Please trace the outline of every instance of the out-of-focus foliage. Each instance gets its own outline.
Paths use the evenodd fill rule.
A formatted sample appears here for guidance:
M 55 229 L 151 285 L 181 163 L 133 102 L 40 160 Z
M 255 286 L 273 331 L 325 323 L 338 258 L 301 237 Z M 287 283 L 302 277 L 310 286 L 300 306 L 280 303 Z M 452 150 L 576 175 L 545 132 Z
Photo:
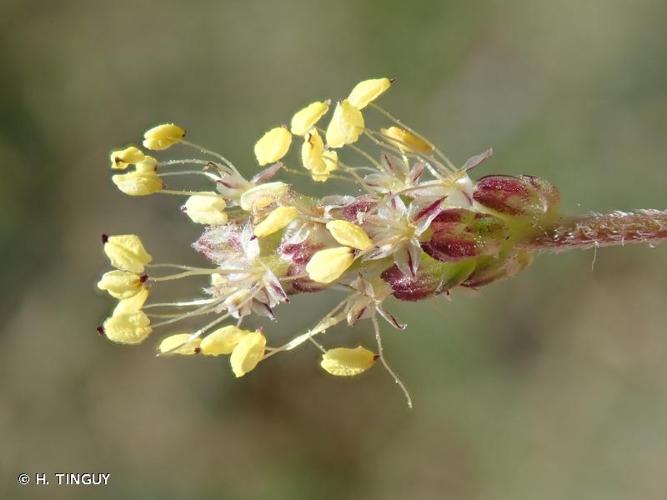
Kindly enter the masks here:
M 112 306 L 93 286 L 107 264 L 98 245 L 99 233 L 138 233 L 160 261 L 200 262 L 188 245 L 197 235 L 171 198 L 130 199 L 116 192 L 107 175 L 109 150 L 139 140 L 144 129 L 162 122 L 182 123 L 196 140 L 228 155 L 248 173 L 257 170 L 251 146 L 265 130 L 287 122 L 294 111 L 316 99 L 346 95 L 352 84 L 366 77 L 389 75 L 399 79 L 382 102 L 460 161 L 493 145 L 497 153 L 478 173 L 536 174 L 559 186 L 568 212 L 665 206 L 667 86 L 666 2 L 659 0 L 528 1 L 300 2 L 109 2 L 4 0 L 0 5 L 0 248 L 2 253 L 0 359 L 0 498 L 90 498 L 90 490 L 29 486 L 16 493 L 18 472 L 111 471 L 111 487 L 95 490 L 95 498 L 185 499 L 194 498 L 299 498 L 614 499 L 667 497 L 667 424 L 666 249 L 642 247 L 599 251 L 592 271 L 593 252 L 539 257 L 532 269 L 509 282 L 495 284 L 473 299 L 463 296 L 395 306 L 398 316 L 411 325 L 405 333 L 386 332 L 386 349 L 412 391 L 417 408 L 408 412 L 400 394 L 380 369 L 353 380 L 330 378 L 318 367 L 318 354 L 310 348 L 270 363 L 238 381 L 220 359 L 164 359 L 148 357 L 158 338 L 134 348 L 115 347 L 97 336 L 94 329 Z M 270 333 L 282 338 L 308 327 L 329 306 L 325 297 L 299 297 Z M 352 347 L 371 334 L 368 324 L 327 334 Z

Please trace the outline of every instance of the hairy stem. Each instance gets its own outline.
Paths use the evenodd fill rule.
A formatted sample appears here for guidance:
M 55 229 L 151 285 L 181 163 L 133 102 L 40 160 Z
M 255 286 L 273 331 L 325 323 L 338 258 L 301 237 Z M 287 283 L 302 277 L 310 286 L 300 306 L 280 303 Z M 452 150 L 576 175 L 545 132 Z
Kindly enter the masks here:
M 629 212 L 615 211 L 610 213 L 571 217 L 563 217 L 550 229 L 536 236 L 528 242 L 527 246 L 535 250 L 557 252 L 573 249 L 585 249 L 595 247 L 603 247 L 621 245 L 628 243 L 658 243 L 663 240 L 667 239 L 667 211 L 646 209 Z

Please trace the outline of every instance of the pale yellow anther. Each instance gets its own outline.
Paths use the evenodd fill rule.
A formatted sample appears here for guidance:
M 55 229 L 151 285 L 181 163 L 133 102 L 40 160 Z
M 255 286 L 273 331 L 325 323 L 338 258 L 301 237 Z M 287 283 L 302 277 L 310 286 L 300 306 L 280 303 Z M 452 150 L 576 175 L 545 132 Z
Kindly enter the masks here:
M 192 221 L 196 223 L 210 225 L 222 225 L 226 224 L 228 217 L 224 210 L 226 207 L 225 199 L 214 192 L 202 192 L 201 194 L 190 196 L 184 205 L 183 210 Z
M 323 182 L 327 180 L 331 172 L 337 169 L 337 153 L 332 150 L 325 150 L 323 141 L 317 131 L 313 131 L 306 136 L 303 144 L 301 152 L 303 166 L 311 172 L 311 176 L 315 182 Z
M 223 303 L 226 309 L 231 312 L 234 311 L 239 311 L 237 310 L 250 302 L 252 297 L 252 293 L 249 289 L 245 288 L 240 288 L 229 294 L 225 299 Z
M 128 344 L 138 344 L 151 334 L 150 320 L 144 312 L 140 311 L 136 311 L 128 314 L 114 315 L 107 319 L 102 326 L 102 330 L 105 336 L 110 340 L 117 343 Z
M 231 367 L 236 377 L 241 377 L 255 368 L 262 358 L 264 354 L 266 345 L 266 338 L 260 331 L 256 331 L 243 336 L 234 349 L 230 358 Z
M 294 207 L 287 207 L 279 207 L 270 212 L 263 220 L 254 227 L 254 234 L 258 237 L 265 237 L 283 229 L 299 215 L 299 211 Z
M 147 288 L 143 288 L 134 295 L 130 297 L 119 301 L 113 311 L 112 316 L 117 316 L 129 314 L 135 312 L 140 311 L 148 298 L 149 294 L 149 290 Z
M 348 97 L 349 102 L 358 109 L 362 109 L 390 88 L 392 81 L 387 78 L 380 78 L 378 79 L 371 79 L 360 82 L 352 90 Z
M 323 159 L 325 163 L 327 171 L 330 172 L 334 171 L 338 169 L 338 155 L 336 151 L 332 150 L 326 150 L 323 154 Z
M 136 171 L 112 176 L 112 180 L 121 192 L 131 196 L 143 196 L 153 194 L 162 190 L 164 187 L 162 179 L 153 171 Z
M 242 338 L 253 332 L 241 329 L 235 326 L 231 325 L 221 328 L 204 337 L 200 345 L 202 354 L 206 355 L 215 356 L 231 354 Z
M 312 179 L 316 182 L 325 182 L 329 178 L 330 174 L 338 168 L 338 157 L 336 151 L 332 150 L 325 150 L 322 156 L 323 164 L 322 163 L 323 169 L 315 168 L 311 169 L 311 175 Z
M 115 270 L 104 273 L 96 286 L 101 290 L 105 290 L 113 297 L 119 299 L 126 299 L 131 297 L 138 293 L 144 286 L 142 277 L 138 274 L 125 271 Z
M 353 349 L 351 348 L 336 348 L 328 350 L 323 354 L 321 364 L 322 368 L 329 373 L 336 376 L 355 376 L 367 370 L 373 366 L 376 359 L 376 355 L 363 347 L 359 346 Z
M 260 210 L 279 200 L 289 192 L 289 185 L 278 181 L 258 185 L 249 189 L 242 194 L 239 202 L 242 209 L 249 212 Z
M 301 150 L 301 157 L 304 168 L 311 170 L 321 171 L 326 169 L 323 158 L 324 150 L 324 143 L 321 137 L 317 131 L 313 129 L 305 138 Z
M 220 287 L 224 286 L 229 283 L 228 282 L 228 278 L 224 275 L 220 273 L 212 273 L 210 277 L 210 281 L 212 286 L 215 287 Z
M 414 134 L 406 130 L 399 127 L 392 126 L 392 127 L 380 129 L 381 134 L 387 138 L 389 142 L 398 147 L 401 151 L 408 152 L 413 152 L 425 154 L 429 154 L 433 152 L 433 147 L 428 143 Z
M 347 144 L 351 144 L 357 141 L 363 131 L 365 126 L 363 117 L 358 108 L 351 104 L 347 99 L 338 103 L 334 111 L 332 118 L 326 131 L 326 141 L 329 147 L 334 148 L 339 148 Z
M 276 162 L 286 155 L 291 144 L 292 136 L 285 126 L 273 128 L 264 134 L 255 144 L 254 150 L 257 160 L 260 165 L 264 165 Z
M 110 154 L 111 166 L 112 169 L 125 170 L 129 165 L 141 162 L 144 158 L 144 153 L 135 146 L 131 146 L 121 150 L 114 151 Z
M 117 235 L 104 238 L 104 251 L 109 259 L 112 266 L 118 269 L 135 273 L 143 273 L 145 265 L 152 261 L 151 255 L 146 252 L 139 237 L 135 235 L 129 234 L 127 235 Z
M 155 173 L 157 169 L 158 161 L 153 157 L 146 155 L 143 160 L 135 164 L 135 171 L 140 173 L 147 174 Z
M 335 220 L 327 223 L 326 227 L 336 241 L 342 245 L 358 249 L 363 251 L 371 248 L 374 246 L 371 239 L 363 228 L 356 224 L 343 220 Z
M 154 150 L 164 150 L 181 141 L 186 136 L 186 130 L 172 123 L 169 124 L 162 124 L 152 128 L 145 132 L 143 144 L 147 149 Z
M 354 261 L 354 257 L 353 250 L 348 247 L 334 247 L 316 252 L 309 261 L 306 267 L 306 271 L 312 280 L 321 283 L 331 283 L 337 279 L 351 266 Z
M 158 352 L 161 354 L 193 355 L 198 353 L 201 339 L 197 338 L 190 340 L 191 334 L 189 333 L 180 333 L 171 335 L 163 339 L 158 346 Z
M 328 100 L 323 102 L 317 101 L 312 103 L 298 111 L 292 118 L 290 127 L 292 134 L 299 136 L 305 136 L 316 124 L 329 109 L 330 101 Z

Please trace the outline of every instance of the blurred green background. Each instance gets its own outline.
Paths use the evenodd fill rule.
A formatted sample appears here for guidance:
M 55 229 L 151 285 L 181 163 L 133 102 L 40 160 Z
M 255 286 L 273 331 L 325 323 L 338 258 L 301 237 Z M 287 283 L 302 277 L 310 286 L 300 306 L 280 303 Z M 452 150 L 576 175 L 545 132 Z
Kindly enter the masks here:
M 666 207 L 667 5 L 664 0 L 460 1 L 217 2 L 25 1 L 0 0 L 0 227 L 3 270 L 0 276 L 0 498 L 201 499 L 597 499 L 663 499 L 667 497 L 667 307 L 667 248 L 630 247 L 600 250 L 592 271 L 593 252 L 541 256 L 527 272 L 471 295 L 391 306 L 411 327 L 403 334 L 385 330 L 386 351 L 412 391 L 416 408 L 409 412 L 397 388 L 380 368 L 352 381 L 329 378 L 317 366 L 317 353 L 309 348 L 273 359 L 242 380 L 234 380 L 225 359 L 157 359 L 152 355 L 156 337 L 135 348 L 110 345 L 94 332 L 113 304 L 93 287 L 107 264 L 99 244 L 100 233 L 138 233 L 157 260 L 201 264 L 188 246 L 200 231 L 177 211 L 179 200 L 170 197 L 128 198 L 115 190 L 109 179 L 108 151 L 139 139 L 146 128 L 168 120 L 184 125 L 193 140 L 225 153 L 247 172 L 256 171 L 251 145 L 267 128 L 287 121 L 293 111 L 315 98 L 345 95 L 359 79 L 388 75 L 399 79 L 382 104 L 439 144 L 458 163 L 492 145 L 497 155 L 476 173 L 529 173 L 549 179 L 561 189 L 567 212 Z M 310 295 L 284 307 L 270 337 L 282 340 L 308 327 L 336 298 Z M 18 472 L 111 472 L 111 485 L 105 488 L 16 486 Z M 337 342 L 372 343 L 368 324 L 330 333 Z

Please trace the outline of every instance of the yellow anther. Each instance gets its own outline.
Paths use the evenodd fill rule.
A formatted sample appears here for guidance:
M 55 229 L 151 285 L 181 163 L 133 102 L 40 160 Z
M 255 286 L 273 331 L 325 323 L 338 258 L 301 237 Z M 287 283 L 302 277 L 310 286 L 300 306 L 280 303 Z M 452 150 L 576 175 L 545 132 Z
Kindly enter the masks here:
M 299 211 L 294 207 L 278 207 L 268 214 L 267 217 L 254 227 L 254 234 L 258 237 L 264 237 L 274 233 L 284 228 L 299 215 Z
M 147 288 L 143 288 L 133 296 L 119 301 L 113 311 L 112 316 L 126 315 L 135 312 L 140 311 L 148 298 L 149 294 L 149 290 Z
M 302 145 L 301 152 L 301 158 L 304 167 L 309 170 L 318 170 L 320 171 L 326 168 L 323 161 L 324 147 L 324 143 L 321 137 L 317 131 L 314 130 L 307 134 Z
M 150 320 L 144 312 L 140 311 L 136 311 L 128 314 L 114 315 L 107 319 L 102 326 L 102 330 L 105 336 L 110 340 L 117 343 L 128 344 L 138 344 L 151 334 Z
M 392 127 L 380 129 L 381 134 L 387 138 L 389 142 L 396 146 L 402 151 L 413 152 L 425 154 L 429 154 L 433 152 L 433 147 L 428 143 L 414 134 L 406 130 L 399 127 L 392 126 Z
M 385 78 L 380 78 L 378 79 L 371 79 L 360 82 L 354 87 L 347 100 L 358 109 L 362 109 L 390 88 L 392 80 Z
M 298 111 L 292 118 L 291 123 L 291 131 L 293 135 L 304 136 L 309 132 L 329 109 L 330 101 L 328 100 L 323 102 L 317 101 L 312 103 Z
M 131 146 L 121 150 L 114 151 L 110 154 L 111 168 L 114 169 L 125 170 L 129 165 L 141 162 L 144 158 L 144 153 L 135 146 Z
M 256 143 L 254 147 L 254 151 L 259 164 L 264 165 L 276 162 L 286 155 L 291 144 L 292 136 L 286 127 L 276 127 L 265 133 Z
M 326 224 L 326 227 L 336 241 L 342 245 L 358 249 L 363 251 L 373 247 L 373 242 L 363 228 L 356 224 L 343 220 L 334 220 Z
M 244 336 L 234 348 L 230 358 L 231 367 L 236 377 L 241 377 L 255 368 L 262 358 L 264 354 L 266 345 L 266 337 L 259 331 L 255 331 Z
M 104 251 L 109 259 L 112 266 L 118 269 L 135 273 L 143 273 L 145 265 L 152 261 L 151 255 L 146 252 L 140 239 L 135 235 L 129 234 L 127 235 L 103 236 L 104 247 Z
M 158 353 L 163 354 L 167 353 L 169 354 L 192 355 L 199 353 L 199 347 L 201 339 L 197 338 L 190 340 L 191 334 L 189 333 L 180 333 L 168 336 L 161 341 L 158 347 Z
M 201 194 L 190 196 L 184 205 L 183 210 L 193 222 L 201 224 L 212 225 L 222 225 L 226 224 L 228 217 L 224 210 L 226 207 L 226 203 L 223 197 L 213 192 L 202 192 Z
M 162 124 L 152 128 L 145 132 L 143 144 L 147 149 L 154 150 L 164 150 L 181 141 L 185 137 L 186 131 L 182 128 L 172 123 L 168 124 Z
M 112 180 L 121 192 L 131 196 L 143 196 L 152 194 L 161 191 L 164 187 L 162 179 L 153 171 L 135 171 L 124 174 L 120 174 L 112 176 Z
M 146 174 L 155 173 L 157 169 L 158 161 L 153 157 L 146 155 L 143 160 L 135 164 L 135 171 L 137 172 Z
M 335 148 L 339 148 L 347 144 L 351 144 L 357 141 L 363 131 L 365 126 L 363 117 L 358 108 L 351 104 L 347 99 L 338 103 L 334 111 L 332 118 L 326 131 L 326 140 L 329 147 Z
M 354 261 L 354 257 L 353 250 L 348 247 L 334 247 L 316 252 L 309 261 L 306 267 L 306 271 L 312 280 L 321 283 L 331 283 L 337 279 L 351 266 Z
M 353 349 L 351 348 L 336 348 L 328 350 L 323 354 L 321 364 L 322 368 L 329 373 L 336 376 L 355 376 L 367 370 L 373 366 L 376 359 L 376 355 L 363 347 L 359 346 Z
M 258 185 L 249 189 L 242 194 L 240 198 L 240 205 L 243 210 L 250 212 L 260 210 L 279 200 L 289 192 L 289 185 L 278 181 Z
M 138 293 L 144 287 L 145 275 L 143 278 L 138 274 L 125 271 L 115 270 L 105 273 L 96 285 L 101 290 L 105 290 L 113 297 L 119 299 L 127 299 Z
M 241 329 L 233 325 L 229 325 L 216 330 L 205 337 L 200 344 L 202 354 L 206 355 L 215 356 L 231 354 L 242 338 L 253 332 Z

